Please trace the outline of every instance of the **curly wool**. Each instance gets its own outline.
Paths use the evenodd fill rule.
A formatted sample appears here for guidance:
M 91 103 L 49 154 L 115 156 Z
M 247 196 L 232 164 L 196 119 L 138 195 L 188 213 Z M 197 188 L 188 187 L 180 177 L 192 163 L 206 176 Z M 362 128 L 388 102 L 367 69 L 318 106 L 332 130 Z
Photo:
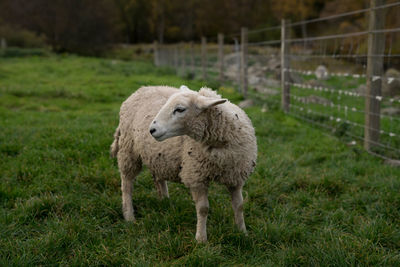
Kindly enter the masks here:
M 156 181 L 175 181 L 182 182 L 188 187 L 196 187 L 207 186 L 210 181 L 215 181 L 230 187 L 242 186 L 254 169 L 257 156 L 257 147 L 254 129 L 250 120 L 242 109 L 229 102 L 209 108 L 196 117 L 188 118 L 185 123 L 187 135 L 170 138 L 162 142 L 158 142 L 148 133 L 148 128 L 152 120 L 171 95 L 180 92 L 176 88 L 164 86 L 157 86 L 153 87 L 142 87 L 130 96 L 122 105 L 120 112 L 120 122 L 115 134 L 115 139 L 111 147 L 111 154 L 118 157 L 120 171 L 127 175 L 134 176 L 140 171 L 142 164 L 146 165 Z M 209 88 L 202 88 L 197 95 L 215 98 L 222 98 Z

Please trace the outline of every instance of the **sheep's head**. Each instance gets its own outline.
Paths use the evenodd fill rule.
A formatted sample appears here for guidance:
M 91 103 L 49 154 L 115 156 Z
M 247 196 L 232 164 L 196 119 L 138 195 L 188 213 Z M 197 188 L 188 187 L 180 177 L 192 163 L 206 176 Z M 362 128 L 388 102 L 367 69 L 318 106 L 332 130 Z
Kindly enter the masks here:
M 188 133 L 186 127 L 189 121 L 196 119 L 201 113 L 209 108 L 223 103 L 227 101 L 226 99 L 207 97 L 200 95 L 196 92 L 189 89 L 185 86 L 181 86 L 180 91 L 177 93 L 172 95 L 160 110 L 153 121 L 151 122 L 149 130 L 151 135 L 159 142 L 172 137 L 184 135 Z

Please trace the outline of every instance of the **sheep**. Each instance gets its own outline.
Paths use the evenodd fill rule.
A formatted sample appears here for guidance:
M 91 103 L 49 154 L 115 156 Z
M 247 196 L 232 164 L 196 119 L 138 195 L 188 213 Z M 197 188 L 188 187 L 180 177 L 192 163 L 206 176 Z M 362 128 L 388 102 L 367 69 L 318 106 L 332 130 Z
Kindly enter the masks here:
M 189 188 L 195 204 L 197 216 L 196 238 L 197 242 L 207 242 L 206 223 L 209 209 L 208 194 L 209 183 L 214 181 L 226 186 L 231 195 L 232 206 L 234 213 L 235 222 L 240 230 L 247 234 L 246 228 L 243 216 L 243 205 L 242 188 L 245 182 L 255 168 L 257 156 L 257 144 L 254 129 L 250 120 L 244 111 L 208 88 L 201 88 L 199 92 L 193 91 L 182 85 L 180 89 L 166 86 L 141 87 L 123 103 L 120 110 L 120 120 L 114 136 L 114 140 L 111 146 L 111 155 L 117 158 L 121 177 L 122 203 L 123 215 L 126 221 L 135 221 L 132 203 L 132 189 L 134 180 L 141 170 L 143 163 L 147 166 L 151 173 L 160 198 L 169 197 L 168 189 L 166 181 L 181 182 Z

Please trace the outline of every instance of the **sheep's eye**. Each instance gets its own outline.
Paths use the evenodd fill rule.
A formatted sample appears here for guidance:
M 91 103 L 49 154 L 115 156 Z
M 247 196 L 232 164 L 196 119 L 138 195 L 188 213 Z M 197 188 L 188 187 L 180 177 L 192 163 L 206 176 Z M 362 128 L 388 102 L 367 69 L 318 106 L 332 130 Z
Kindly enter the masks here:
M 179 107 L 175 108 L 175 110 L 173 112 L 174 115 L 176 112 L 181 113 L 185 111 L 187 109 L 180 107 Z

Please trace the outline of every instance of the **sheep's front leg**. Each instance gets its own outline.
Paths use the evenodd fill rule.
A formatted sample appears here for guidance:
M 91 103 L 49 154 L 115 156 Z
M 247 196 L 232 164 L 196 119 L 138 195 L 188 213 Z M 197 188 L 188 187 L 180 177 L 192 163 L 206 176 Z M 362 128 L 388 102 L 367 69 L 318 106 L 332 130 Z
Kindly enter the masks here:
M 154 183 L 158 193 L 160 199 L 166 198 L 170 198 L 169 197 L 167 182 L 165 181 L 158 181 L 154 180 Z
M 229 190 L 231 194 L 232 206 L 234 212 L 235 222 L 240 230 L 247 234 L 247 232 L 244 220 L 243 211 L 243 203 L 242 190 L 242 186 L 238 186 L 240 187 L 228 187 Z
M 199 188 L 191 188 L 191 190 L 192 196 L 196 206 L 197 218 L 196 239 L 199 242 L 206 242 L 207 240 L 207 235 L 206 226 L 209 207 L 208 196 L 208 188 L 206 187 L 203 187 Z

